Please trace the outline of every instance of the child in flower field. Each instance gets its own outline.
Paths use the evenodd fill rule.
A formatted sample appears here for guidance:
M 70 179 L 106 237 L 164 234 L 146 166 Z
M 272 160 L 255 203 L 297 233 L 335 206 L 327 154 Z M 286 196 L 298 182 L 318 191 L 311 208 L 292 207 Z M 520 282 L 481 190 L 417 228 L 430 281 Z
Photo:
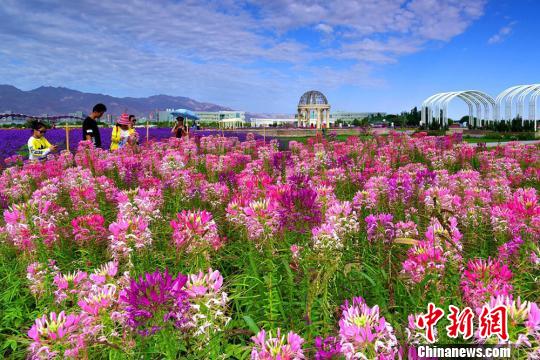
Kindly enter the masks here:
M 51 145 L 48 141 L 44 136 L 46 132 L 46 125 L 38 121 L 34 121 L 31 125 L 32 131 L 32 136 L 28 139 L 29 159 L 32 160 L 41 160 L 46 159 L 47 155 L 51 152 L 56 150 L 58 146 Z
M 135 131 L 129 118 L 129 114 L 123 113 L 120 117 L 112 132 L 110 149 L 111 151 L 119 149 L 124 147 L 125 145 L 130 144 L 132 145 L 136 143 Z

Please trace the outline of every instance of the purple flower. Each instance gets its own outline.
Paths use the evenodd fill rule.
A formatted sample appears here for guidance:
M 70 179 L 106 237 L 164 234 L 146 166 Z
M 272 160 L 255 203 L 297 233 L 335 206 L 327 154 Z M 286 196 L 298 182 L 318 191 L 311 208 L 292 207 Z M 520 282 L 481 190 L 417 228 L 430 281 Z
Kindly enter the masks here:
M 305 233 L 321 223 L 322 218 L 321 207 L 317 199 L 317 191 L 308 185 L 309 178 L 307 177 L 293 175 L 289 179 L 288 183 L 282 186 L 272 195 L 279 205 L 280 225 L 282 229 L 290 230 Z
M 366 223 L 367 237 L 370 242 L 380 242 L 389 243 L 393 241 L 395 233 L 393 221 L 393 215 L 389 214 L 383 214 L 373 215 L 371 214 L 365 218 Z
M 323 340 L 320 336 L 315 339 L 315 346 L 317 350 L 315 356 L 315 360 L 328 360 L 336 358 L 337 359 L 341 354 L 341 346 L 339 338 L 333 337 L 328 337 Z
M 162 328 L 165 323 L 172 322 L 176 327 L 181 328 L 187 321 L 185 315 L 189 309 L 188 294 L 183 288 L 187 280 L 187 276 L 180 274 L 175 278 L 170 275 L 166 269 L 163 273 L 157 270 L 153 273 L 148 273 L 140 277 L 138 281 L 132 278 L 128 288 L 121 293 L 120 297 L 120 301 L 127 304 L 126 309 L 128 318 L 127 322 L 133 329 L 138 329 L 141 334 L 148 335 L 156 332 Z

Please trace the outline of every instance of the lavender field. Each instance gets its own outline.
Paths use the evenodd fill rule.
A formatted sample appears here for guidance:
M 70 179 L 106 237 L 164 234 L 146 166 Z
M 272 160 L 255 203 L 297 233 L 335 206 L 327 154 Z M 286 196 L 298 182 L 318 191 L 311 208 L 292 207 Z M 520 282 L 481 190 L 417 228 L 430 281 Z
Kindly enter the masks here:
M 4 162 L 4 159 L 17 154 L 27 154 L 27 142 L 31 134 L 31 130 L 27 129 L 0 129 L 0 168 Z M 60 150 L 66 150 L 66 134 L 65 129 L 61 128 L 47 130 L 46 137 L 50 143 L 58 146 Z M 149 141 L 157 141 L 171 137 L 170 128 L 150 128 L 149 133 Z M 70 150 L 75 151 L 78 143 L 82 140 L 82 134 L 80 129 L 74 128 L 70 130 Z M 112 128 L 102 128 L 101 133 L 103 148 L 108 149 L 110 144 Z M 220 130 L 199 130 L 189 132 L 193 135 L 198 137 L 221 134 Z M 225 131 L 223 134 L 227 137 L 238 137 L 240 141 L 244 141 L 248 132 L 236 131 Z M 146 141 L 146 128 L 136 128 L 141 142 Z M 258 139 L 260 136 L 256 134 L 255 138 Z

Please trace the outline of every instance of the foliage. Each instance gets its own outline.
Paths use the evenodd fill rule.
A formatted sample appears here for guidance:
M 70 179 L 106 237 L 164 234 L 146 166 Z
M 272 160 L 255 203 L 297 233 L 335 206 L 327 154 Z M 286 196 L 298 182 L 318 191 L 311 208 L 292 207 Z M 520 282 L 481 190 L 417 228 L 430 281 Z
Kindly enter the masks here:
M 43 162 L 12 161 L 0 176 L 0 205 L 3 209 L 0 236 L 0 354 L 7 359 L 31 357 L 217 359 L 327 358 L 334 356 L 398 359 L 426 339 L 414 325 L 431 301 L 442 308 L 504 303 L 515 310 L 511 315 L 509 343 L 515 347 L 516 359 L 537 356 L 539 344 L 540 208 L 538 197 L 540 149 L 533 145 L 510 144 L 490 150 L 462 143 L 459 137 L 433 136 L 420 132 L 410 137 L 397 133 L 339 141 L 321 137 L 289 142 L 289 149 L 280 151 L 276 140 L 265 142 L 248 133 L 243 141 L 233 137 L 210 136 L 153 142 L 112 152 L 94 148 L 89 142 L 81 142 L 76 154 L 60 153 Z M 444 330 L 449 321 L 442 319 L 436 337 L 440 344 L 482 342 L 478 337 L 450 339 Z

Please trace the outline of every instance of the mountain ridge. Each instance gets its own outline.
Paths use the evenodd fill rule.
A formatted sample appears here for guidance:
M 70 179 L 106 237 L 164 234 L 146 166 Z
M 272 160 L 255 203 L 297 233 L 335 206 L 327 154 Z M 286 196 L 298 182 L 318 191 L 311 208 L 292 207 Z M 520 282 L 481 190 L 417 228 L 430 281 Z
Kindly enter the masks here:
M 232 110 L 231 108 L 207 102 L 202 102 L 186 97 L 161 94 L 144 97 L 116 97 L 109 95 L 97 93 L 88 93 L 64 87 L 42 86 L 26 91 L 9 84 L 0 84 L 0 114 L 9 111 L 31 115 L 62 115 L 79 111 L 89 113 L 94 105 L 100 102 L 105 104 L 108 109 L 107 113 L 115 115 L 125 112 L 139 116 L 146 116 L 151 112 L 157 110 L 163 110 L 167 108 L 183 108 L 195 111 L 209 111 Z

